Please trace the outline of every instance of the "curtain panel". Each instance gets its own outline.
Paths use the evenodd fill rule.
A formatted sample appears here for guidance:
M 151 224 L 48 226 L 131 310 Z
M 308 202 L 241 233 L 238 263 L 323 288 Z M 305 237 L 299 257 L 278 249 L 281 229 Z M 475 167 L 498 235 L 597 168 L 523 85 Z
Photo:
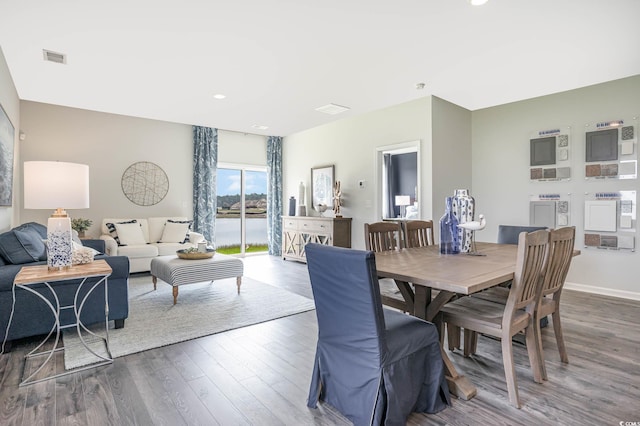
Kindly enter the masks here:
M 218 134 L 217 129 L 197 126 L 193 126 L 194 157 L 193 158 L 193 208 L 194 230 L 204 235 L 207 241 L 213 242 L 215 238 L 215 221 L 217 205 L 216 177 L 217 167 L 218 145 Z
M 267 175 L 268 179 L 267 190 L 267 232 L 269 255 L 281 255 L 282 233 L 282 197 L 283 190 L 282 161 L 282 137 L 276 136 L 269 136 L 267 140 Z

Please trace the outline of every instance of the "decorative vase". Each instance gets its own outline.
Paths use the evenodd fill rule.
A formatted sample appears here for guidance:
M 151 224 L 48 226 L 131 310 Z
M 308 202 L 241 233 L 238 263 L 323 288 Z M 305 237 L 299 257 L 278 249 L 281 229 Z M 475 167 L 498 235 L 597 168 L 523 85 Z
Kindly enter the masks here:
M 458 222 L 458 224 L 474 221 L 475 205 L 475 201 L 473 197 L 469 195 L 469 191 L 466 189 L 458 189 L 454 191 L 454 195 L 452 198 L 452 211 Z M 459 251 L 463 253 L 467 253 L 471 251 L 474 235 L 473 231 L 460 228 L 457 229 L 458 235 Z
M 298 197 L 298 206 L 304 206 L 306 205 L 305 200 L 305 186 L 303 182 L 300 182 L 298 189 L 299 192 Z
M 452 206 L 453 202 L 453 197 L 446 197 L 446 208 L 445 213 L 439 221 L 440 229 L 440 254 L 459 254 L 458 235 L 458 220 L 454 214 Z
M 295 216 L 296 210 L 296 201 L 294 196 L 291 196 L 289 200 L 289 216 Z

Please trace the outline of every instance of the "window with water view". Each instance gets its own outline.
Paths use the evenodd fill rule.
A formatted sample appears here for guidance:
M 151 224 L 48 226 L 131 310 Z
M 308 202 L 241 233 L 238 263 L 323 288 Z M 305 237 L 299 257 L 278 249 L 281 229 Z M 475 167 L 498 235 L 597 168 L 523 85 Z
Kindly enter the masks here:
M 267 201 L 267 175 L 265 170 L 234 168 L 217 168 L 217 207 L 215 241 L 218 252 L 229 254 L 242 254 L 268 251 L 267 242 L 267 221 L 266 217 Z

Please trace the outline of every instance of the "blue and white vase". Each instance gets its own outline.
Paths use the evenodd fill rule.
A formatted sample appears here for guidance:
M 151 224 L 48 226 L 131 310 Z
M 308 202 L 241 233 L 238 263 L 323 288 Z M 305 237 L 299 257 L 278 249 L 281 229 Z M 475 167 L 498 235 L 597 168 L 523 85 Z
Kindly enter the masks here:
M 474 221 L 475 205 L 475 201 L 473 197 L 469 195 L 469 191 L 466 189 L 458 189 L 454 191 L 454 195 L 452 203 L 452 210 L 459 224 Z M 458 228 L 458 233 L 459 251 L 463 253 L 467 253 L 471 251 L 474 235 L 473 231 L 460 228 Z

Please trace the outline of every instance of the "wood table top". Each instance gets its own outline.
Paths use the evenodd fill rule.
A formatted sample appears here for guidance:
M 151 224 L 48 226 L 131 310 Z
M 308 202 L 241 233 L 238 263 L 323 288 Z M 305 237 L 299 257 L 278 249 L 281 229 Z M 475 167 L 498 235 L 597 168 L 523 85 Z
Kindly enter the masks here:
M 70 269 L 56 270 L 48 270 L 48 265 L 23 266 L 13 281 L 15 285 L 21 285 L 45 282 L 52 282 L 78 278 L 82 278 L 96 276 L 107 276 L 112 273 L 112 269 L 105 260 L 101 259 L 86 264 L 74 265 Z
M 513 245 L 489 243 L 476 243 L 478 251 L 486 256 L 473 256 L 462 253 L 455 255 L 443 255 L 439 253 L 439 246 L 431 246 L 376 253 L 376 264 L 378 275 L 432 288 L 463 294 L 471 294 L 513 279 L 515 270 L 517 249 L 517 245 Z

